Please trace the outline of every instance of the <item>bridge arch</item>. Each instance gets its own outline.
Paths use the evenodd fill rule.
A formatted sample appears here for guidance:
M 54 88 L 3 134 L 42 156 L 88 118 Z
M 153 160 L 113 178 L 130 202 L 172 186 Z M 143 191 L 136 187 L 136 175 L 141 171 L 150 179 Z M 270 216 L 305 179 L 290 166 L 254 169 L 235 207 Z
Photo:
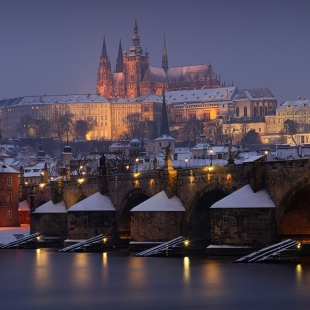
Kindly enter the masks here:
M 187 211 L 186 222 L 186 237 L 190 239 L 193 244 L 197 247 L 201 246 L 205 248 L 205 246 L 210 244 L 211 240 L 211 223 L 210 208 L 214 203 L 231 193 L 226 187 L 218 183 L 206 186 L 196 193 L 195 197 L 191 201 L 189 207 Z
M 287 193 L 282 199 L 279 205 L 279 207 L 276 213 L 277 228 L 278 236 L 281 238 L 290 238 L 298 240 L 310 240 L 310 205 L 309 201 L 310 183 L 310 177 L 305 177 L 297 182 Z
M 126 193 L 126 194 L 123 198 L 119 206 L 119 208 L 117 208 L 117 230 L 120 238 L 123 239 L 130 239 L 131 237 L 131 217 L 130 210 L 139 204 L 150 198 L 151 196 L 147 191 L 142 188 L 135 188 Z

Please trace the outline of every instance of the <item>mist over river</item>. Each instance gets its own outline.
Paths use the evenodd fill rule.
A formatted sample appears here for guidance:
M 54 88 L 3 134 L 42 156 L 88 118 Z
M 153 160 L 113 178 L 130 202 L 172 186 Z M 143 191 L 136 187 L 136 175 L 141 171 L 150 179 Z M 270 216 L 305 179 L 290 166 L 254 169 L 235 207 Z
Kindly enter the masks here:
M 310 309 L 310 263 L 292 264 L 234 264 L 230 262 L 233 258 L 208 257 L 204 255 L 184 257 L 133 257 L 129 251 L 114 251 L 102 253 L 58 253 L 54 249 L 18 250 L 0 250 L 0 309 L 140 309 L 282 309 Z

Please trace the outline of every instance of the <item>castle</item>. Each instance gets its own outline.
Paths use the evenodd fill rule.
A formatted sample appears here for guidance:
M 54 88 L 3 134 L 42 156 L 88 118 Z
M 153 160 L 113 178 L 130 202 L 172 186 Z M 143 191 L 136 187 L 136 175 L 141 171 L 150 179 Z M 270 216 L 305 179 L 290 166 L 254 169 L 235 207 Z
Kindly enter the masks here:
M 112 72 L 111 65 L 107 52 L 105 38 L 104 38 L 98 71 L 96 92 L 106 98 L 133 98 L 150 93 L 160 95 L 164 87 L 167 91 L 171 91 L 191 89 L 215 88 L 220 87 L 220 82 L 213 70 L 211 64 L 195 65 L 169 68 L 168 63 L 168 58 L 165 37 L 162 58 L 162 67 L 154 67 L 149 65 L 149 55 L 147 49 L 144 53 L 140 45 L 140 38 L 138 32 L 137 20 L 135 20 L 134 29 L 134 33 L 132 37 L 132 43 L 128 55 L 127 51 L 122 52 L 122 46 L 120 40 L 118 54 L 114 73 Z

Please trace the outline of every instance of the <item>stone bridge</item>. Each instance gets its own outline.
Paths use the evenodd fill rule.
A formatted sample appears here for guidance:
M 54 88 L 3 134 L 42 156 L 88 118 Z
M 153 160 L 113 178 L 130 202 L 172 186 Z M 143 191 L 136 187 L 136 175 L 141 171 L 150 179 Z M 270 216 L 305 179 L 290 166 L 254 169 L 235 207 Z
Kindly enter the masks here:
M 128 218 L 130 218 L 130 209 L 147 199 L 164 190 L 169 198 L 175 195 L 180 198 L 186 210 L 186 221 L 187 227 L 195 226 L 200 219 L 209 217 L 209 209 L 212 204 L 247 184 L 256 192 L 265 188 L 276 206 L 275 217 L 278 235 L 310 235 L 310 204 L 309 200 L 310 188 L 310 160 L 306 159 L 301 160 L 266 162 L 251 162 L 240 165 L 215 166 L 196 169 L 166 170 L 110 176 L 108 182 L 108 193 L 117 211 L 119 227 L 127 221 L 127 229 L 129 229 Z
M 120 236 L 130 237 L 131 231 L 131 209 L 151 197 L 164 190 L 169 198 L 176 196 L 180 199 L 185 209 L 185 232 L 198 235 L 205 231 L 210 231 L 210 208 L 214 203 L 249 183 L 254 193 L 265 188 L 276 207 L 273 215 L 275 226 L 275 234 L 282 236 L 298 236 L 302 238 L 310 236 L 310 204 L 309 200 L 310 186 L 310 160 L 306 159 L 301 160 L 266 162 L 251 162 L 240 165 L 215 166 L 196 169 L 181 169 L 177 170 L 171 169 L 103 176 L 99 178 L 88 179 L 80 188 L 74 180 L 60 184 L 53 182 L 52 189 L 47 187 L 37 192 L 35 199 L 36 207 L 51 199 L 55 201 L 64 199 L 67 209 L 80 200 L 98 191 L 105 193 L 110 197 L 116 209 L 117 230 Z M 55 198 L 55 193 L 62 197 Z

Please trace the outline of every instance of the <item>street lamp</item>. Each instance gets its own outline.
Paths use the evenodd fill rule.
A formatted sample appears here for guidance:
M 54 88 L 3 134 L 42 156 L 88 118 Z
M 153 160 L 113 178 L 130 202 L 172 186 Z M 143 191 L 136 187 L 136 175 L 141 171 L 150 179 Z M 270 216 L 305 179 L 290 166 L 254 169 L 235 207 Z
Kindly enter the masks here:
M 269 151 L 267 149 L 264 151 L 265 155 L 265 161 L 267 161 L 267 156 Z
M 185 160 L 186 166 L 186 170 L 187 168 L 188 158 L 186 156 Z
M 210 166 L 212 166 L 212 157 L 213 151 L 212 146 L 209 151 L 210 152 L 210 156 L 211 160 Z

